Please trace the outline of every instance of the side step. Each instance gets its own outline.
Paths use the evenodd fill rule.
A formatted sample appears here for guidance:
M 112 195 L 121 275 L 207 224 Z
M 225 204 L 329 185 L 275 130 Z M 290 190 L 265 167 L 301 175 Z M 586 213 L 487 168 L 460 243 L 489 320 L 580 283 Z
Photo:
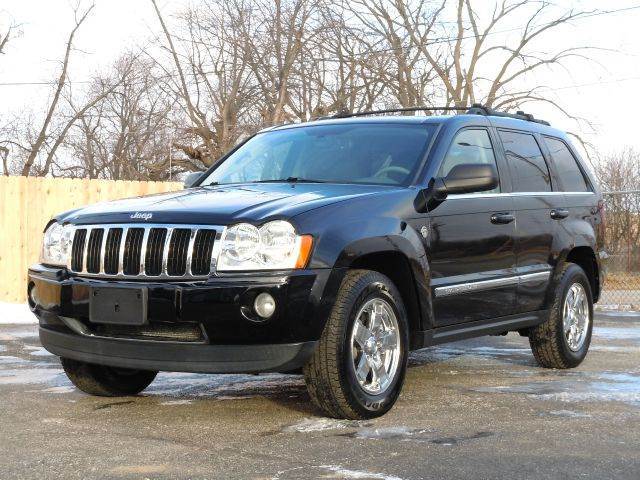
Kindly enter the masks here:
M 435 328 L 431 330 L 423 332 L 423 347 L 472 338 L 487 335 L 493 335 L 511 331 L 516 331 L 542 323 L 549 314 L 548 310 L 513 315 L 490 320 L 484 320 Z

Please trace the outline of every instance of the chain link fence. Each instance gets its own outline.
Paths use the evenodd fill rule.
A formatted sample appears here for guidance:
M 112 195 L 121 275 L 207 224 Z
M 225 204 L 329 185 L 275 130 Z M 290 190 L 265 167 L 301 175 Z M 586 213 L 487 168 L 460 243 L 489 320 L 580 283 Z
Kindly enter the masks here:
M 636 311 L 640 311 L 640 191 L 623 191 L 621 192 L 609 192 L 604 194 L 606 218 L 605 222 L 607 259 L 605 264 L 607 272 L 605 285 L 599 304 L 601 308 L 608 309 Z

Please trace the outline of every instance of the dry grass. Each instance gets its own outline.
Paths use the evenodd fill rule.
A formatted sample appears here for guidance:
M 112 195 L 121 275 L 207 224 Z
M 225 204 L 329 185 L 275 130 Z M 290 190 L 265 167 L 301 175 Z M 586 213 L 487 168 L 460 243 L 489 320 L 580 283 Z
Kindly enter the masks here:
M 626 273 L 614 272 L 607 274 L 605 281 L 604 289 L 609 290 L 640 290 L 640 273 Z

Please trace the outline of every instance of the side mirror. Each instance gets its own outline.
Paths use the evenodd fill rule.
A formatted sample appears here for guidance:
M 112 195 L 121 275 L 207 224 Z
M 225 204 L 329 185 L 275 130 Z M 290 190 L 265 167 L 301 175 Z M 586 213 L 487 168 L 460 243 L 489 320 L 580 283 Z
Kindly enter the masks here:
M 185 189 L 188 188 L 192 187 L 200 178 L 202 174 L 202 172 L 190 172 L 185 178 L 183 184 Z
M 483 164 L 460 164 L 453 167 L 446 177 L 440 177 L 432 179 L 427 188 L 420 191 L 414 202 L 415 209 L 419 212 L 426 212 L 433 208 L 445 200 L 449 194 L 455 194 L 470 193 L 486 191 L 495 189 L 499 184 L 499 179 L 497 171 L 493 165 Z
M 481 192 L 495 189 L 499 185 L 498 173 L 493 165 L 483 164 L 460 164 L 453 167 L 447 176 L 442 179 L 446 194 L 455 194 Z

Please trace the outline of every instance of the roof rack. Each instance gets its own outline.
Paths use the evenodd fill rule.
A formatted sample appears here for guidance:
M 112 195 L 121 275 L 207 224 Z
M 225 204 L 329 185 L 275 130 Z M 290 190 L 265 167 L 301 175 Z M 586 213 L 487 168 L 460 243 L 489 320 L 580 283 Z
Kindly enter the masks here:
M 356 112 L 351 112 L 344 110 L 329 116 L 320 117 L 317 119 L 331 119 L 355 117 L 389 113 L 413 112 L 422 111 L 466 111 L 468 107 L 434 107 L 418 106 L 416 107 L 409 107 L 366 111 Z
M 471 114 L 512 118 L 533 122 L 549 126 L 549 122 L 540 119 L 536 119 L 533 115 L 526 113 L 522 111 L 518 111 L 514 114 L 498 111 L 478 103 L 468 107 L 453 107 L 449 106 L 441 107 L 429 107 L 423 106 L 364 111 L 358 112 L 341 111 L 333 115 L 319 117 L 315 120 L 334 119 L 356 117 L 380 114 L 408 112 L 429 111 L 450 111 L 463 112 L 467 114 Z
M 488 116 L 493 116 L 511 118 L 523 120 L 537 123 L 545 125 L 550 126 L 550 123 L 544 120 L 534 118 L 533 114 L 529 114 L 522 111 L 518 111 L 514 114 L 503 112 L 498 111 L 480 104 L 476 103 L 469 108 L 466 113 L 469 114 L 474 114 Z

